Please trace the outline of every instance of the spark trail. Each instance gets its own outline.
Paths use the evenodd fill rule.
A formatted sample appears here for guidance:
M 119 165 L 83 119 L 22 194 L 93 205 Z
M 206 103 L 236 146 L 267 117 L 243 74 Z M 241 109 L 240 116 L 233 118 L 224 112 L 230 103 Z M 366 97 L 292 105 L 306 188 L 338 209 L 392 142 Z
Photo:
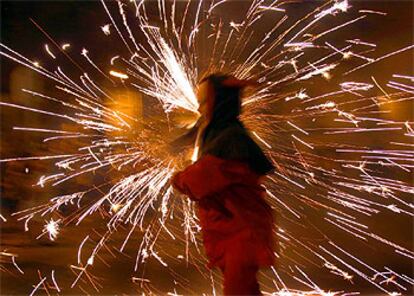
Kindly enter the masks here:
M 87 65 L 79 77 L 68 73 L 60 66 L 48 68 L 22 55 L 7 45 L 1 44 L 1 55 L 32 70 L 55 84 L 57 90 L 51 94 L 24 89 L 27 94 L 60 107 L 44 109 L 2 101 L 3 108 L 15 108 L 59 121 L 58 126 L 16 126 L 15 131 L 44 134 L 44 147 L 57 147 L 45 155 L 2 158 L 1 163 L 24 161 L 45 161 L 54 163 L 39 179 L 37 185 L 47 188 L 54 187 L 65 193 L 50 198 L 47 202 L 13 214 L 29 228 L 32 219 L 50 217 L 39 237 L 59 240 L 59 229 L 84 223 L 87 218 L 104 219 L 106 227 L 102 232 L 93 231 L 80 240 L 76 265 L 70 265 L 75 277 L 71 287 L 78 287 L 85 292 L 85 282 L 98 292 L 103 288 L 91 272 L 97 260 L 104 263 L 101 253 L 111 253 L 109 246 L 119 231 L 125 234 L 115 249 L 124 253 L 131 238 L 139 233 L 141 239 L 135 255 L 135 273 L 130 277 L 145 293 L 158 292 L 156 279 L 147 279 L 144 266 L 151 259 L 164 267 L 174 279 L 175 286 L 167 293 L 176 296 L 178 289 L 185 293 L 199 293 L 168 265 L 172 259 L 184 259 L 204 277 L 214 295 L 217 277 L 211 275 L 200 258 L 200 231 L 194 204 L 175 194 L 169 182 L 172 175 L 190 161 L 193 145 L 178 148 L 179 152 L 171 152 L 170 142 L 180 133 L 180 126 L 193 125 L 198 117 L 195 90 L 198 81 L 204 74 L 222 72 L 257 81 L 259 86 L 245 93 L 243 120 L 274 162 L 277 171 L 266 180 L 267 197 L 278 217 L 279 267 L 266 276 L 262 286 L 266 295 L 353 295 L 346 291 L 328 292 L 330 287 L 320 288 L 307 273 L 316 268 L 342 281 L 344 286 L 363 279 L 387 295 L 395 295 L 409 290 L 414 281 L 410 276 L 387 267 L 374 266 L 367 252 L 354 253 L 354 243 L 365 249 L 367 243 L 407 261 L 414 259 L 414 253 L 409 247 L 393 241 L 393 233 L 376 233 L 375 226 L 384 214 L 394 218 L 412 217 L 414 186 L 409 182 L 413 167 L 413 123 L 410 118 L 398 118 L 392 115 L 392 107 L 407 104 L 412 107 L 413 77 L 407 73 L 394 73 L 386 84 L 379 84 L 373 74 L 354 82 L 351 74 L 377 63 L 386 63 L 391 57 L 413 51 L 414 45 L 408 45 L 379 56 L 374 52 L 380 45 L 359 38 L 352 27 L 373 15 L 385 17 L 386 13 L 366 9 L 356 11 L 348 1 L 328 1 L 314 5 L 300 17 L 289 13 L 290 2 L 256 0 L 244 2 L 234 20 L 225 12 L 236 4 L 226 1 L 143 1 L 101 1 L 107 24 L 96 29 L 107 37 L 116 35 L 125 48 L 116 50 L 106 65 L 95 62 L 96 53 L 68 43 L 64 45 L 65 55 L 50 44 L 44 45 L 46 56 L 53 65 L 74 55 Z M 144 95 L 151 99 L 151 116 L 145 117 L 123 110 L 115 93 L 119 90 Z M 165 246 L 173 240 L 182 250 L 179 255 Z M 44 286 L 49 277 L 41 277 L 33 292 Z M 348 34 L 345 44 L 335 37 L 339 32 Z M 51 285 L 61 291 L 52 271 Z M 77 192 L 67 191 L 79 183 Z M 372 140 L 381 137 L 372 148 Z

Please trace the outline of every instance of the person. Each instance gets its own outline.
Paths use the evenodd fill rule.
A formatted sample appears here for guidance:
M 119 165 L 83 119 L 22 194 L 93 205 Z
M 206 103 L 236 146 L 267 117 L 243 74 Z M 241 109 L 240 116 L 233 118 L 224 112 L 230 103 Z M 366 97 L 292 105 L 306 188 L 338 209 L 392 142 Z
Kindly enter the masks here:
M 176 174 L 172 179 L 173 187 L 198 203 L 198 214 L 202 231 L 204 245 L 210 268 L 219 267 L 224 275 L 223 291 L 224 295 L 261 295 L 257 277 L 258 268 L 271 266 L 274 262 L 273 216 L 271 208 L 264 199 L 265 191 L 261 184 L 263 176 L 271 172 L 274 167 L 256 143 L 251 137 L 239 118 L 241 111 L 241 91 L 251 82 L 239 80 L 231 76 L 215 74 L 207 77 L 200 82 L 197 96 L 200 102 L 199 111 L 202 117 L 198 135 L 199 159 L 184 170 Z

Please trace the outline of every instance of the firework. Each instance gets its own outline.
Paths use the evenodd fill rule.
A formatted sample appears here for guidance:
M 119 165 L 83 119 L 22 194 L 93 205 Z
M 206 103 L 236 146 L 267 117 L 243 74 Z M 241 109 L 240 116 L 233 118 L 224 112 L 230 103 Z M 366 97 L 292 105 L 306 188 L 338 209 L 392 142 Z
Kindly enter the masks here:
M 70 288 L 78 287 L 84 292 L 86 282 L 98 292 L 103 287 L 92 273 L 96 260 L 106 263 L 100 254 L 111 251 L 118 232 L 125 233 L 115 249 L 122 254 L 133 236 L 139 234 L 141 240 L 135 251 L 134 273 L 130 278 L 146 293 L 158 293 L 156 279 L 146 279 L 144 264 L 153 259 L 171 274 L 176 285 L 167 294 L 194 293 L 195 286 L 184 288 L 186 281 L 167 264 L 173 259 L 193 267 L 205 278 L 214 295 L 217 277 L 205 269 L 200 247 L 199 227 L 194 205 L 176 194 L 168 183 L 173 174 L 198 155 L 196 143 L 175 147 L 170 144 L 182 131 L 179 126 L 194 126 L 199 115 L 195 88 L 199 79 L 206 73 L 225 72 L 240 78 L 258 81 L 259 85 L 245 93 L 243 121 L 274 162 L 277 171 L 266 180 L 267 197 L 278 218 L 277 233 L 280 247 L 279 266 L 264 274 L 263 293 L 270 295 L 353 295 L 346 291 L 329 292 L 330 287 L 320 288 L 308 274 L 316 267 L 346 285 L 363 279 L 384 293 L 395 295 L 408 291 L 414 282 L 410 276 L 386 266 L 374 266 L 369 255 L 356 252 L 354 244 L 365 250 L 367 245 L 374 245 L 405 260 L 413 260 L 414 254 L 407 246 L 393 241 L 391 233 L 376 232 L 374 225 L 384 212 L 392 218 L 413 217 L 411 197 L 414 190 L 408 179 L 392 173 L 411 174 L 413 167 L 412 139 L 414 132 L 410 118 L 398 119 L 388 116 L 392 107 L 412 101 L 414 78 L 407 73 L 395 73 L 385 85 L 378 83 L 373 72 L 363 81 L 352 81 L 352 74 L 375 63 L 386 62 L 388 58 L 413 50 L 412 44 L 379 56 L 372 51 L 380 46 L 349 33 L 344 42 L 335 41 L 335 34 L 352 31 L 353 26 L 373 15 L 383 17 L 387 13 L 366 9 L 355 10 L 348 1 L 327 1 L 296 18 L 289 14 L 290 2 L 256 0 L 243 3 L 239 18 L 231 20 L 225 12 L 232 5 L 231 1 L 159 1 L 101 1 L 108 23 L 97 27 L 99 34 L 117 37 L 124 46 L 123 53 L 116 52 L 105 66 L 95 61 L 96 54 L 83 47 L 75 54 L 75 45 L 66 43 L 60 46 L 46 33 L 51 42 L 44 45 L 45 54 L 55 64 L 65 58 L 78 67 L 78 58 L 87 65 L 80 76 L 71 75 L 59 66 L 54 70 L 22 55 L 7 45 L 1 44 L 1 55 L 36 72 L 54 83 L 59 95 L 24 89 L 27 94 L 60 106 L 60 111 L 32 107 L 28 104 L 0 103 L 4 108 L 13 107 L 59 120 L 61 127 L 15 126 L 15 130 L 46 134 L 43 144 L 63 143 L 55 152 L 38 156 L 3 158 L 0 162 L 39 161 L 53 162 L 53 169 L 47 169 L 36 184 L 41 187 L 53 187 L 64 193 L 50 198 L 47 202 L 13 214 L 29 229 L 31 221 L 37 217 L 49 217 L 38 238 L 45 236 L 54 241 L 59 240 L 60 230 L 69 225 L 80 225 L 90 218 L 103 219 L 105 227 L 80 239 L 76 264 L 69 267 L 75 276 Z M 119 88 L 151 98 L 152 116 L 140 118 L 122 109 L 115 93 Z M 50 276 L 40 276 L 31 294 L 40 289 L 61 291 L 53 270 Z M 374 148 L 368 140 L 377 134 L 383 135 Z M 326 92 L 312 85 L 323 83 L 328 87 Z M 172 240 L 180 249 L 165 247 Z M 93 175 L 103 176 L 97 182 Z M 67 188 L 80 188 L 73 192 Z

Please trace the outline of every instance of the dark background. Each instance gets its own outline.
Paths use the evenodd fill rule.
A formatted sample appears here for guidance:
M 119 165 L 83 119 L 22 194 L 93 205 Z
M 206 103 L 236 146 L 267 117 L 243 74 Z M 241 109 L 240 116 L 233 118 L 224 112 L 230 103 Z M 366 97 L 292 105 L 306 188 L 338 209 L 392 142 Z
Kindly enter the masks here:
M 1 1 L 1 42 L 20 52 L 29 58 L 37 59 L 47 65 L 49 59 L 45 54 L 43 45 L 50 42 L 31 22 L 30 17 L 46 30 L 59 44 L 68 42 L 72 44 L 69 53 L 78 59 L 83 46 L 95 54 L 96 62 L 108 60 L 116 52 L 125 53 L 122 45 L 113 33 L 109 38 L 113 38 L 113 48 L 107 48 L 108 38 L 101 31 L 99 27 L 109 22 L 100 2 L 92 1 Z M 38 281 L 37 270 L 56 269 L 58 281 L 67 285 L 73 278 L 67 271 L 67 263 L 75 261 L 79 238 L 85 236 L 88 226 L 67 229 L 56 243 L 34 240 L 42 225 L 34 225 L 30 233 L 24 233 L 22 224 L 7 216 L 9 220 L 6 226 L 2 225 L 2 237 L 1 248 L 16 251 L 19 255 L 17 262 L 27 273 L 23 276 L 18 274 L 5 272 L 1 278 L 1 294 L 27 294 Z M 413 43 L 413 1 L 350 1 L 354 8 L 378 10 L 389 13 L 387 17 L 374 15 L 354 26 L 360 40 L 372 40 L 379 44 L 377 51 L 378 56 Z M 104 266 L 98 267 L 97 273 L 105 279 L 103 293 L 107 294 L 120 293 L 134 294 L 141 290 L 129 280 L 133 260 L 120 254 L 116 260 L 111 260 L 111 269 Z M 353 74 L 347 80 L 356 80 L 372 73 L 374 66 L 377 80 L 382 84 L 394 73 L 413 73 L 413 56 L 411 51 Z M 42 147 L 37 147 L 33 138 L 23 146 L 20 141 L 29 141 L 28 137 L 16 139 L 10 134 L 10 128 L 23 113 L 16 111 L 11 118 L 2 111 L 2 158 L 20 154 L 26 154 Z M 37 203 L 39 198 L 46 198 L 47 194 L 34 191 L 29 193 L 23 188 L 11 188 L 2 186 L 2 193 L 2 214 L 23 208 L 25 204 Z M 17 65 L 0 56 L 1 76 L 1 88 L 2 100 L 13 100 L 8 97 L 10 89 L 10 75 Z M 397 228 L 396 239 L 405 246 L 412 245 L 412 226 L 404 220 L 405 227 Z M 405 262 L 399 262 L 394 258 L 387 258 L 379 251 L 375 261 L 391 263 L 409 274 L 413 266 Z M 172 282 L 162 279 L 163 270 L 155 262 L 148 267 L 150 273 L 159 274 L 159 284 L 162 289 L 168 289 Z M 191 269 L 187 270 L 184 262 L 173 267 L 187 275 L 190 280 L 198 284 L 201 289 L 205 288 L 206 282 L 199 278 L 193 278 Z M 314 5 L 316 1 L 306 1 L 288 6 L 302 14 Z M 362 282 L 356 287 L 365 295 L 377 295 L 378 291 Z M 378 228 L 387 230 L 394 221 L 385 216 Z M 402 118 L 412 112 L 408 104 L 405 110 L 401 110 Z M 329 286 L 341 288 L 340 284 L 325 282 L 321 286 Z M 73 65 L 68 64 L 67 72 L 78 71 Z M 235 12 L 239 5 L 244 5 L 243 1 L 234 1 Z M 5 174 L 2 166 L 2 181 L 12 176 Z M 34 177 L 26 176 L 23 182 L 34 181 Z M 340 40 L 342 36 L 340 32 L 334 35 Z M 78 294 L 82 291 L 74 289 L 71 293 Z M 3 199 L 6 195 L 13 195 L 13 198 Z M 174 248 L 173 244 L 165 247 Z M 44 81 L 46 89 L 48 84 Z M 133 257 L 133 246 L 131 252 Z

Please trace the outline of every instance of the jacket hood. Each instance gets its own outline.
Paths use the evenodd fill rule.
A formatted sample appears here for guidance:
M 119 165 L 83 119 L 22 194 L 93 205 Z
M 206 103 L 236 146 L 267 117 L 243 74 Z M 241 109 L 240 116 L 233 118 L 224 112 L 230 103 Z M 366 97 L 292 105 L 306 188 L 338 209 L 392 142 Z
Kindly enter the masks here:
M 240 122 L 239 117 L 241 113 L 241 93 L 244 87 L 252 83 L 248 81 L 239 80 L 231 76 L 225 75 L 211 75 L 202 80 L 202 82 L 208 80 L 213 88 L 211 94 L 207 99 L 212 107 L 212 114 L 209 122 L 202 135 L 200 150 L 201 154 L 210 154 L 220 158 L 236 160 L 247 162 L 252 170 L 261 175 L 267 174 L 274 168 L 257 143 L 252 139 L 244 125 Z

